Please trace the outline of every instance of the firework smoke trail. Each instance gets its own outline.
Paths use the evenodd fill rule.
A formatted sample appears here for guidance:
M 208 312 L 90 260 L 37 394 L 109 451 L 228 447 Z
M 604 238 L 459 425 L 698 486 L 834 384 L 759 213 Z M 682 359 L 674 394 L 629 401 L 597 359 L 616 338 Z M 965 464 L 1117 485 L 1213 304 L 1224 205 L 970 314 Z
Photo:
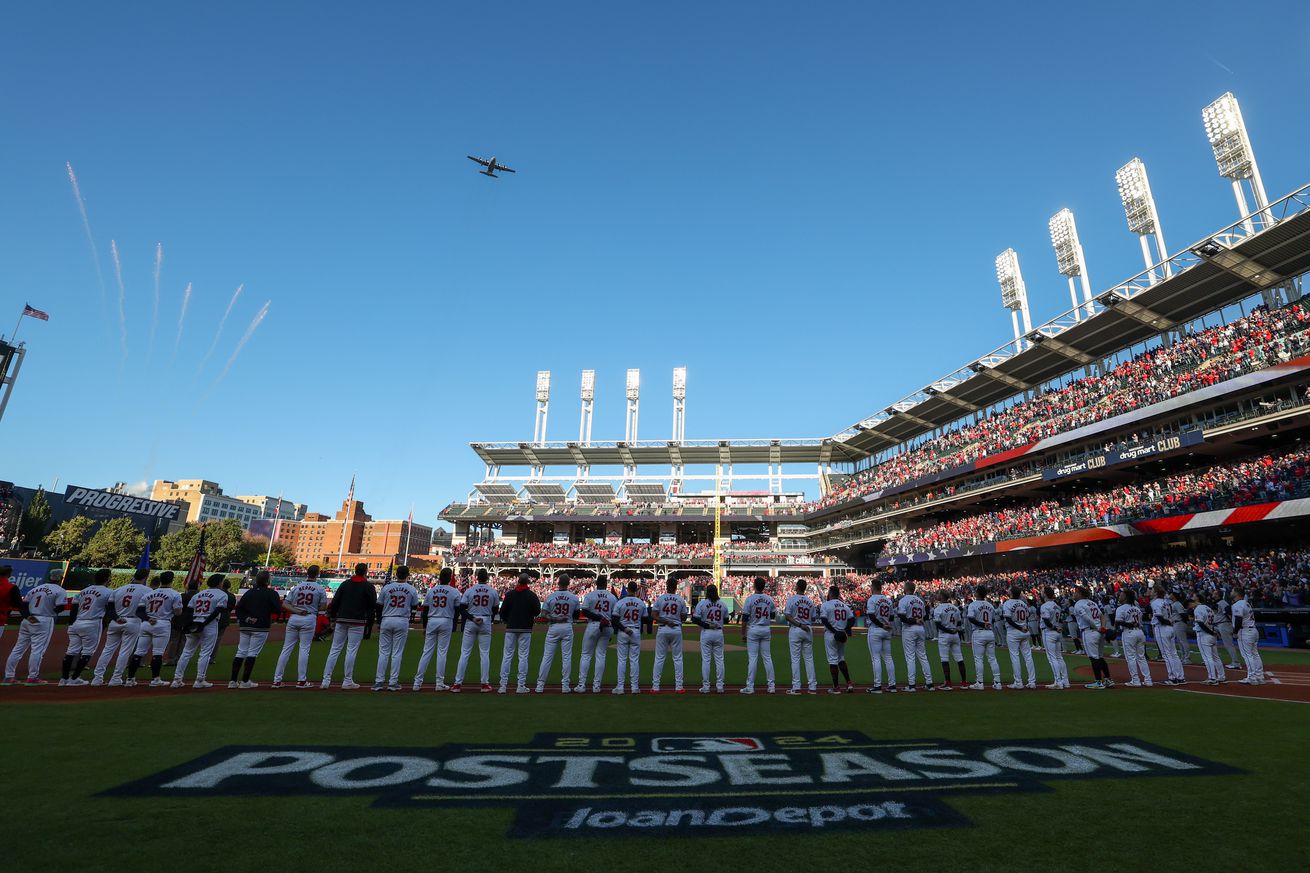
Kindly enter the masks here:
M 178 352 L 180 348 L 180 344 L 183 332 L 183 328 L 192 292 L 192 283 L 188 283 L 185 289 L 179 317 L 174 349 L 170 361 L 170 368 L 175 361 Z
M 119 252 L 116 245 L 116 241 L 111 239 L 111 251 L 119 293 L 118 308 L 122 354 L 124 361 L 127 356 L 127 336 L 125 306 L 125 287 L 121 272 L 121 265 Z
M 160 281 L 163 257 L 162 248 L 162 243 L 157 243 L 155 258 L 153 278 L 153 309 L 149 343 L 147 361 L 153 356 L 153 347 L 158 324 L 160 297 Z
M 70 162 L 66 162 L 67 172 L 93 259 L 103 308 L 107 302 L 107 292 L 98 255 L 98 250 L 93 237 L 85 204 L 77 178 Z
M 219 323 L 213 339 L 210 346 L 201 362 L 200 366 L 196 372 L 199 373 L 211 357 L 215 349 L 220 338 L 226 322 L 240 295 L 244 287 L 243 283 L 236 288 Z
M 245 332 L 239 341 L 215 383 L 215 385 L 221 382 L 235 362 L 244 347 L 267 314 L 272 301 L 267 301 L 256 314 Z

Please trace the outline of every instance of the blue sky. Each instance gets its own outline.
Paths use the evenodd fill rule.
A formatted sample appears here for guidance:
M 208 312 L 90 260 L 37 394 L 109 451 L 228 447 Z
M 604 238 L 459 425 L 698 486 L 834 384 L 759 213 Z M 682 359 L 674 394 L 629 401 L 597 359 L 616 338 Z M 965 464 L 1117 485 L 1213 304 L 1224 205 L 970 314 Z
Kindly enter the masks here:
M 1172 251 L 1237 218 L 1203 136 L 1199 109 L 1227 89 L 1240 99 L 1271 198 L 1310 181 L 1304 96 L 1310 89 L 1310 7 L 1303 3 L 1232 3 L 912 5 L 889 11 L 872 4 L 498 4 L 30 4 L 8 10 L 0 52 L 0 332 L 27 301 L 52 313 L 50 323 L 24 322 L 30 353 L 0 432 L 0 477 L 26 485 L 210 477 L 231 493 L 279 493 L 330 511 L 358 471 L 359 493 L 375 516 L 426 520 L 483 474 L 467 441 L 530 439 L 535 371 L 556 372 L 551 438 L 576 438 L 578 371 L 598 370 L 596 439 L 622 438 L 624 369 L 641 367 L 645 385 L 641 437 L 668 437 L 670 369 L 689 367 L 688 438 L 827 436 L 1009 339 L 991 262 L 1008 245 L 1019 250 L 1037 322 L 1069 307 L 1047 235 L 1046 218 L 1065 205 L 1074 210 L 1098 290 L 1141 270 L 1139 250 L 1119 210 L 1112 172 L 1136 154 L 1146 161 Z M 64 165 L 71 161 L 80 182 L 105 284 L 102 291 Z M 521 172 L 496 181 L 480 176 L 464 154 L 494 154 Z M 121 251 L 127 354 L 123 359 L 111 239 Z M 155 243 L 163 243 L 158 324 L 151 347 Z M 270 310 L 221 380 L 238 342 L 265 301 Z M 170 367 L 184 288 L 194 287 L 176 361 Z M 235 287 L 245 284 L 208 362 L 204 359 Z

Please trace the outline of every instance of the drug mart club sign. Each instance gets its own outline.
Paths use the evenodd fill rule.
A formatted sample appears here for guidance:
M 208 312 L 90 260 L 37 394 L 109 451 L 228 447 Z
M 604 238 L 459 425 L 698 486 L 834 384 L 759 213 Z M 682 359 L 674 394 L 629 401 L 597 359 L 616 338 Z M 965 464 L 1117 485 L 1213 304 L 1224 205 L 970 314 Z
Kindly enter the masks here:
M 510 836 L 543 837 L 649 835 L 705 835 L 787 830 L 809 833 L 837 829 L 875 830 L 968 825 L 969 821 L 946 802 L 947 797 L 981 793 L 1050 791 L 1049 782 L 1071 779 L 1211 775 L 1241 771 L 1127 737 L 1105 737 L 988 741 L 879 741 L 855 732 L 742 735 L 599 734 L 540 734 L 527 744 L 465 744 L 426 748 L 307 746 L 228 746 L 162 773 L 105 792 L 109 796 L 372 795 L 376 807 L 511 807 L 517 811 Z

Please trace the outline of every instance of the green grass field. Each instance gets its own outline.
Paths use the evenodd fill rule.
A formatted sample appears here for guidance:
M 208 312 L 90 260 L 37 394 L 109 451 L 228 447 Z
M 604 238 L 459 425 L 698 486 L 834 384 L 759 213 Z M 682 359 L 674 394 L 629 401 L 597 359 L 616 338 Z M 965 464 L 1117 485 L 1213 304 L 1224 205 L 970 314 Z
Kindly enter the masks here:
M 11 870 L 258 870 L 353 870 L 370 864 L 409 869 L 564 871 L 611 865 L 629 871 L 722 869 L 729 864 L 756 872 L 829 864 L 961 870 L 1308 869 L 1310 860 L 1304 817 L 1310 798 L 1303 703 L 1171 691 L 961 692 L 907 695 L 779 696 L 517 696 L 267 690 L 234 692 L 220 686 L 206 692 L 160 690 L 72 703 L 86 689 L 0 690 L 6 745 L 1 783 L 8 817 L 5 864 Z M 707 733 L 740 736 L 777 731 L 859 731 L 878 741 L 1128 737 L 1245 771 L 1227 775 L 1051 780 L 1045 793 L 949 794 L 944 802 L 971 822 L 968 826 L 900 830 L 755 833 L 739 836 L 507 839 L 514 809 L 374 807 L 371 794 L 215 797 L 97 796 L 228 745 L 434 747 L 450 743 L 525 745 L 537 734 Z M 868 652 L 859 637 L 850 650 L 857 685 L 869 681 Z M 376 660 L 374 640 L 362 649 L 355 679 L 370 681 Z M 790 683 L 785 637 L 773 641 L 780 686 Z M 422 639 L 412 634 L 401 678 L 409 687 Z M 225 685 L 233 647 L 223 647 L 209 678 Z M 255 676 L 267 682 L 280 644 L 269 643 Z M 729 683 L 743 680 L 745 652 L 728 653 Z M 699 685 L 700 653 L 687 653 L 687 685 Z M 1266 663 L 1306 664 L 1306 655 L 1269 652 Z M 327 645 L 315 644 L 310 677 L 319 679 Z M 492 649 L 494 683 L 502 639 L 496 636 Z M 641 679 L 648 684 L 651 652 L 645 652 Z M 1046 656 L 1034 653 L 1044 678 Z M 999 656 L 1008 681 L 1008 653 Z M 533 652 L 533 681 L 541 638 Z

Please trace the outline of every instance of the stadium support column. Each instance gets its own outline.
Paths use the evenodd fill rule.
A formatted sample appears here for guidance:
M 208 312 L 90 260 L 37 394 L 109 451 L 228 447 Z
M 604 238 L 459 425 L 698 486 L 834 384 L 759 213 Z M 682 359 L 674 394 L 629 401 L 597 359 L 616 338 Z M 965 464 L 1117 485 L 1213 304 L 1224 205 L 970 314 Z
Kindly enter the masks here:
M 536 412 L 534 430 L 533 443 L 538 446 L 543 445 L 546 441 L 547 424 L 550 393 L 550 387 L 551 375 L 550 371 L 538 371 L 536 385 Z
M 686 367 L 678 367 L 673 370 L 672 396 L 673 400 L 673 420 L 672 441 L 680 446 L 685 438 Z M 681 481 L 684 471 L 681 462 L 674 462 L 671 471 L 671 479 L 675 481 Z
M 20 371 L 25 354 L 25 345 L 19 344 L 13 344 L 0 340 L 0 419 L 2 419 Z
M 996 257 L 995 263 L 997 277 L 1001 288 L 1003 306 L 1011 311 L 1015 337 L 1016 350 L 1022 351 L 1024 347 L 1023 338 L 1032 330 L 1025 284 L 1022 277 L 1017 254 L 1013 248 L 1009 248 Z M 1022 332 L 1020 328 L 1020 317 L 1022 317 Z
M 640 371 L 636 368 L 627 369 L 626 385 L 626 396 L 627 406 L 625 424 L 625 443 L 630 446 L 638 440 L 639 401 L 640 385 Z M 625 479 L 636 475 L 636 464 L 629 464 L 624 467 Z
M 1140 158 L 1135 157 L 1116 171 L 1115 178 L 1129 229 L 1133 233 L 1138 235 L 1149 283 L 1153 284 L 1172 274 L 1157 208 L 1152 194 L 1146 169 Z M 1157 264 L 1163 264 L 1162 272 L 1155 269 Z M 1151 249 L 1152 238 L 1155 245 L 1155 254 Z
M 579 438 L 579 446 L 588 447 L 591 443 L 592 425 L 594 405 L 595 371 L 590 369 L 582 371 L 580 396 L 581 400 L 581 412 Z M 577 467 L 577 479 L 585 479 L 589 473 L 589 464 L 580 463 Z
M 715 486 L 715 498 L 713 542 L 712 546 L 713 566 L 713 575 L 715 584 L 720 587 L 721 595 L 723 582 L 722 571 L 721 513 L 722 509 L 722 465 L 716 465 Z

